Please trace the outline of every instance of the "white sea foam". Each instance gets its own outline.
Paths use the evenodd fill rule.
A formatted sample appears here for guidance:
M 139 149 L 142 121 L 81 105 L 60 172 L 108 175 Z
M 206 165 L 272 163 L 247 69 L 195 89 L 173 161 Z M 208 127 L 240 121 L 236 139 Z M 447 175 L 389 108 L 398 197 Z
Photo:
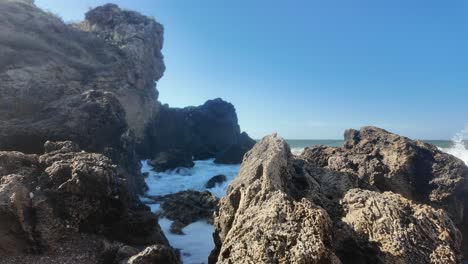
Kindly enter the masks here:
M 297 155 L 301 155 L 304 150 L 304 147 L 293 147 L 295 148 L 291 148 L 291 150 L 292 154 Z
M 166 218 L 160 218 L 159 223 L 168 240 L 169 240 L 172 247 L 180 250 L 183 263 L 188 264 L 199 264 L 206 263 L 209 255 L 214 246 L 212 235 L 213 231 L 213 226 L 204 221 L 197 221 L 187 226 L 183 229 L 184 235 L 178 235 L 172 234 L 169 230 L 172 222 Z
M 192 168 L 180 168 L 158 173 L 153 171 L 146 161 L 142 161 L 142 172 L 148 172 L 149 176 L 145 180 L 149 188 L 148 195 L 166 195 L 190 189 L 199 191 L 208 190 L 214 195 L 218 197 L 222 197 L 225 195 L 226 189 L 230 181 L 235 178 L 239 170 L 240 165 L 229 165 L 217 164 L 210 160 L 205 160 L 195 161 L 195 166 Z M 205 185 L 210 178 L 221 174 L 225 175 L 227 177 L 227 181 L 210 189 L 206 189 Z
M 456 134 L 452 139 L 453 146 L 452 146 L 448 148 L 441 148 L 441 150 L 457 157 L 462 160 L 468 165 L 468 150 L 466 147 L 465 137 L 468 136 L 468 125 L 465 129 Z
M 145 180 L 149 188 L 147 194 L 160 196 L 170 194 L 189 189 L 201 191 L 207 190 L 217 197 L 221 197 L 225 196 L 228 184 L 236 177 L 241 165 L 231 165 L 215 164 L 213 160 L 202 160 L 200 161 L 194 161 L 195 165 L 193 168 L 180 168 L 158 173 L 153 171 L 146 161 L 142 161 L 142 172 L 146 172 L 150 174 Z M 184 235 L 177 235 L 169 232 L 172 221 L 166 218 L 160 218 L 159 223 L 163 231 L 170 243 L 174 248 L 180 249 L 183 263 L 190 264 L 197 264 L 206 263 L 210 252 L 214 248 L 214 244 L 212 236 L 213 230 L 213 226 L 205 221 L 198 221 L 191 224 L 183 229 Z M 209 189 L 205 188 L 207 181 L 213 177 L 220 174 L 225 175 L 228 181 L 217 185 L 213 188 Z M 160 210 L 160 204 L 150 203 L 151 199 L 144 197 L 139 198 L 148 204 L 153 212 Z

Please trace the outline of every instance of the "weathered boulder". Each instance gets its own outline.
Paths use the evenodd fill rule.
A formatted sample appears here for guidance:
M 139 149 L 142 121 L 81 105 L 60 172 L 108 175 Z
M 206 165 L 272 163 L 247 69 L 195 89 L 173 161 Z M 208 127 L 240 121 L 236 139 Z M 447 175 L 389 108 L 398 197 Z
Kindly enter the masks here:
M 191 156 L 196 160 L 213 158 L 231 148 L 239 146 L 239 150 L 235 153 L 241 152 L 238 156 L 242 157 L 245 152 L 254 145 L 249 146 L 247 141 L 248 135 L 244 133 L 241 135 L 236 112 L 233 105 L 218 98 L 219 99 L 210 100 L 199 107 L 174 108 L 164 105 L 161 109 L 153 124 L 147 128 L 146 135 L 147 140 L 144 145 L 139 145 L 139 152 L 150 158 L 154 157 L 156 153 L 171 150 L 177 150 Z M 241 159 L 236 160 L 240 163 Z
M 340 223 L 336 225 L 334 240 L 336 244 L 337 254 L 344 260 L 352 260 L 356 263 L 360 262 L 375 263 L 461 263 L 460 249 L 461 241 L 461 234 L 445 211 L 441 209 L 435 209 L 429 206 L 415 203 L 397 194 L 389 192 L 380 193 L 372 191 L 359 189 L 352 189 L 347 192 L 342 201 L 344 213 Z M 349 242 L 350 240 L 359 245 L 358 249 Z
M 47 153 L 41 156 L 27 155 L 17 152 L 0 152 L 0 235 L 0 255 L 10 254 L 49 252 L 60 246 L 63 240 L 72 237 L 78 233 L 98 234 L 105 237 L 133 245 L 145 245 L 156 244 L 169 245 L 157 222 L 157 217 L 135 200 L 127 191 L 125 181 L 116 168 L 108 158 L 100 154 L 90 153 L 81 151 L 76 144 L 69 142 L 46 142 Z
M 278 136 L 274 135 L 263 138 L 250 152 L 245 155 L 238 177 L 229 185 L 226 197 L 222 198 L 215 213 L 215 229 L 214 238 L 216 247 L 210 257 L 210 263 L 234 263 L 241 262 L 264 263 L 457 263 L 461 260 L 460 242 L 462 236 L 445 211 L 413 202 L 398 194 L 388 192 L 380 193 L 374 190 L 355 189 L 361 185 L 359 176 L 319 167 L 314 163 L 292 155 L 286 142 Z M 363 185 L 375 189 L 371 185 Z
M 203 219 L 207 220 L 209 222 L 213 222 L 213 212 L 218 203 L 219 199 L 207 191 L 202 192 L 191 190 L 183 191 L 163 197 L 161 205 L 162 212 L 161 215 L 171 220 L 175 221 L 173 228 L 174 231 L 180 230 L 187 225 L 196 221 Z
M 205 185 L 206 188 L 211 189 L 209 188 L 214 188 L 216 185 L 224 182 L 227 181 L 227 177 L 224 175 L 216 175 L 209 179 L 207 183 Z
M 159 172 L 177 168 L 182 167 L 190 168 L 194 166 L 191 154 L 176 150 L 169 150 L 167 151 L 157 153 L 155 157 L 147 163 L 152 166 L 155 171 Z
M 294 177 L 295 173 L 292 162 L 292 156 L 289 147 L 283 139 L 275 135 L 263 138 L 246 156 L 237 177 L 230 185 L 227 192 L 227 196 L 221 199 L 219 207 L 215 213 L 215 232 L 214 236 L 216 247 L 210 257 L 210 263 L 340 263 L 331 248 L 331 235 L 332 222 L 326 211 L 308 200 L 290 194 L 289 191 L 295 181 Z
M 468 169 L 462 161 L 455 157 L 438 150 L 435 146 L 419 141 L 414 141 L 375 127 L 364 127 L 359 131 L 350 129 L 345 132 L 345 144 L 341 147 L 320 147 L 306 148 L 302 155 L 303 159 L 318 166 L 323 167 L 357 176 L 360 180 L 360 186 L 376 187 L 380 191 L 390 191 L 401 194 L 406 198 L 429 204 L 436 207 L 445 209 L 456 223 L 462 223 L 466 193 L 468 189 Z

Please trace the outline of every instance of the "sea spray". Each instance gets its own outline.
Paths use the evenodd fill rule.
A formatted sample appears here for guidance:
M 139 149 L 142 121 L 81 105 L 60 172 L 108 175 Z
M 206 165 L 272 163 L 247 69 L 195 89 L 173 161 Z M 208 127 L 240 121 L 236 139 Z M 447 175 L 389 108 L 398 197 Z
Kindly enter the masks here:
M 465 164 L 468 164 L 468 150 L 466 144 L 465 137 L 468 136 L 468 124 L 463 130 L 457 133 L 456 134 L 451 140 L 452 144 L 450 147 L 446 148 L 441 148 L 441 150 L 445 152 L 455 156 L 459 158 L 465 162 Z
M 237 175 L 240 165 L 230 165 L 216 164 L 213 159 L 194 161 L 195 165 L 193 168 L 179 168 L 162 172 L 157 172 L 153 171 L 146 161 L 142 161 L 142 172 L 149 174 L 145 180 L 149 188 L 147 195 L 158 196 L 162 196 L 175 193 L 186 190 L 209 191 L 214 195 L 220 198 L 225 196 L 228 185 Z M 170 228 L 172 221 L 166 218 L 160 218 L 159 223 L 168 240 L 173 247 L 180 249 L 183 263 L 206 263 L 210 252 L 214 247 L 214 243 L 212 237 L 213 229 L 212 225 L 203 220 L 192 223 L 183 229 L 184 235 L 179 235 L 170 233 Z M 206 188 L 206 184 L 212 177 L 217 175 L 225 175 L 227 180 L 219 184 L 212 188 Z M 161 204 L 152 202 L 152 200 L 145 197 L 141 197 L 142 202 L 146 202 L 153 212 L 158 212 Z

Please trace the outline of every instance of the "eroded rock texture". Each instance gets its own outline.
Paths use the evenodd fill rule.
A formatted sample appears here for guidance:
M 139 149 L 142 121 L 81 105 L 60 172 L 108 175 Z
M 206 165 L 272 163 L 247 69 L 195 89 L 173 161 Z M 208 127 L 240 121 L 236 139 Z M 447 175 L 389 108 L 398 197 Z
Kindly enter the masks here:
M 397 135 L 375 127 L 364 127 L 359 131 L 350 129 L 345 132 L 345 143 L 343 147 L 320 147 L 306 148 L 302 156 L 305 160 L 318 166 L 353 175 L 359 178 L 361 186 L 372 188 L 381 191 L 391 191 L 400 194 L 409 199 L 426 203 L 445 209 L 456 223 L 460 223 L 463 218 L 464 199 L 467 189 L 468 170 L 462 160 L 438 150 L 435 146 L 419 141 L 414 141 L 402 136 Z
M 157 222 L 157 217 L 142 206 L 128 194 L 124 177 L 119 175 L 115 165 L 106 157 L 100 154 L 84 152 L 75 144 L 71 142 L 47 142 L 45 146 L 46 153 L 40 156 L 23 154 L 19 152 L 0 152 L 0 255 L 16 255 L 26 253 L 41 253 L 53 251 L 61 245 L 63 240 L 67 240 L 79 233 L 97 234 L 107 238 L 138 246 L 156 244 L 169 245 Z
M 397 193 L 387 192 L 383 193 L 354 174 L 318 167 L 317 162 L 292 155 L 286 142 L 277 135 L 266 137 L 245 155 L 238 177 L 230 184 L 226 197 L 221 199 L 219 207 L 215 214 L 215 231 L 214 236 L 216 247 L 210 257 L 210 263 L 459 263 L 461 259 L 461 235 L 454 223 L 444 210 L 414 202 Z M 323 148 L 319 151 L 328 152 L 329 148 Z

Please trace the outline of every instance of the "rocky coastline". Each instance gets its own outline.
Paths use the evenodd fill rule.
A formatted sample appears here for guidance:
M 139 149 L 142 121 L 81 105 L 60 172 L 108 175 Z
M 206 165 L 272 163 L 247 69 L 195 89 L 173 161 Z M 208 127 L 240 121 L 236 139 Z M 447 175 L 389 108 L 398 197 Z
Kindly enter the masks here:
M 201 219 L 214 224 L 213 238 L 215 246 L 207 263 L 461 263 L 468 254 L 467 178 L 468 170 L 464 162 L 426 143 L 409 139 L 375 127 L 346 130 L 344 145 L 339 147 L 317 146 L 306 148 L 300 156 L 293 155 L 286 141 L 276 134 L 268 136 L 257 142 L 239 128 L 235 106 L 219 98 L 210 100 L 199 106 L 172 108 L 158 101 L 157 82 L 166 71 L 163 57 L 164 27 L 152 18 L 108 4 L 89 10 L 81 23 L 67 24 L 57 17 L 36 7 L 33 0 L 0 0 L 0 170 L 0 263 L 102 263 L 117 264 L 182 263 L 179 250 L 171 246 L 158 221 L 160 216 L 172 220 L 171 233 L 183 236 L 183 227 Z M 237 177 L 230 183 L 225 197 L 219 199 L 209 192 L 188 190 L 159 197 L 144 195 L 147 188 L 141 169 L 143 159 L 157 172 L 194 166 L 194 160 L 208 160 L 217 164 L 242 164 Z M 227 181 L 226 175 L 216 174 L 203 185 L 212 188 Z M 161 211 L 155 215 L 140 197 L 161 205 Z

